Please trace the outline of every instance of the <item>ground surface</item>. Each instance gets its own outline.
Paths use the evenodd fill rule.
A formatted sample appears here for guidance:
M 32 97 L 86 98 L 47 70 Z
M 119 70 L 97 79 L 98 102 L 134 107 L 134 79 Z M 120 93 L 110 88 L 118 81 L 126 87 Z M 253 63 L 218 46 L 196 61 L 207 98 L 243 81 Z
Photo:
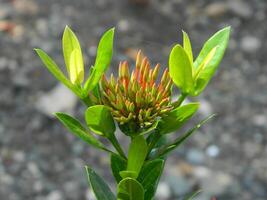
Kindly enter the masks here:
M 42 65 L 32 50 L 35 47 L 40 47 L 47 51 L 59 64 L 63 63 L 60 40 L 65 25 L 70 24 L 81 40 L 86 57 L 87 66 L 93 63 L 97 42 L 101 34 L 109 27 L 117 26 L 115 52 L 112 69 L 116 67 L 119 60 L 130 59 L 137 48 L 141 48 L 153 61 L 166 65 L 170 49 L 173 44 L 181 41 L 181 29 L 186 30 L 191 36 L 195 54 L 199 51 L 203 42 L 215 31 L 225 26 L 231 25 L 233 30 L 229 47 L 218 74 L 211 82 L 208 88 L 199 98 L 202 104 L 201 110 L 191 124 L 211 113 L 217 113 L 218 117 L 203 128 L 187 143 L 170 157 L 157 196 L 159 200 L 183 199 L 185 195 L 200 188 L 204 191 L 197 200 L 206 200 L 215 195 L 220 200 L 262 200 L 267 199 L 267 75 L 267 45 L 266 36 L 267 2 L 260 0 L 239 1 L 235 0 L 224 1 L 194 0 L 155 0 L 146 8 L 129 5 L 126 0 L 48 0 L 44 1 L 16 0 L 0 0 L 0 7 L 0 199 L 7 200 L 73 200 L 94 199 L 91 192 L 88 188 L 83 166 L 89 163 L 96 168 L 99 173 L 113 183 L 108 166 L 108 156 L 87 147 L 84 143 L 73 137 L 54 119 L 44 113 L 51 113 L 46 108 L 51 106 L 55 110 L 67 110 L 82 118 L 82 111 L 84 107 L 55 81 Z

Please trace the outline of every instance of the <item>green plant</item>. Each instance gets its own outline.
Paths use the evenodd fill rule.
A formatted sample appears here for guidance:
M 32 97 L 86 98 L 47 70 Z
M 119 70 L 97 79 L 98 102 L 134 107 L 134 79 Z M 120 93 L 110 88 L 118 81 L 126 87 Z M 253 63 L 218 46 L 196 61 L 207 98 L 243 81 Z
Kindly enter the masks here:
M 53 60 L 41 49 L 35 49 L 37 53 L 49 71 L 62 83 L 72 91 L 83 101 L 87 108 L 85 112 L 86 126 L 70 115 L 63 113 L 55 113 L 56 116 L 69 131 L 94 147 L 107 152 L 110 156 L 111 169 L 117 184 L 117 195 L 113 194 L 103 179 L 93 171 L 90 167 L 86 166 L 87 176 L 97 200 L 148 200 L 153 199 L 166 161 L 166 156 L 180 145 L 213 116 L 208 117 L 200 122 L 187 132 L 178 136 L 174 141 L 168 141 L 168 135 L 176 131 L 194 115 L 198 109 L 200 103 L 190 103 L 182 105 L 185 98 L 189 96 L 197 96 L 203 91 L 214 74 L 223 56 L 228 43 L 230 32 L 230 27 L 222 29 L 212 36 L 204 45 L 196 59 L 194 61 L 190 40 L 187 34 L 183 31 L 183 46 L 177 44 L 171 50 L 169 58 L 169 71 L 165 70 L 160 80 L 156 80 L 160 70 L 159 64 L 152 68 L 147 57 L 143 57 L 141 51 L 138 52 L 135 69 L 130 73 L 127 61 L 120 62 L 118 79 L 112 75 L 108 80 L 104 74 L 110 64 L 113 48 L 114 27 L 107 31 L 102 37 L 99 43 L 95 64 L 91 67 L 88 78 L 84 81 L 84 68 L 82 52 L 78 39 L 68 26 L 66 27 L 63 36 L 63 52 L 67 71 L 69 78 L 61 71 Z M 131 140 L 127 156 L 116 137 L 115 132 L 117 127 Z M 116 151 L 109 149 L 92 134 L 92 132 L 110 141 Z M 180 89 L 180 97 L 176 100 L 172 100 L 172 89 L 174 85 Z

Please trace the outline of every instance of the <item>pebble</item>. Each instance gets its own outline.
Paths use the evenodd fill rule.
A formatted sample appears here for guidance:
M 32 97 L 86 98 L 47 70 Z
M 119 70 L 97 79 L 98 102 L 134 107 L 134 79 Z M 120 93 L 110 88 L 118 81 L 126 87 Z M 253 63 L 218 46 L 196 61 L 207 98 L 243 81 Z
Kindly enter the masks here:
M 212 3 L 208 5 L 205 9 L 206 14 L 211 17 L 218 17 L 224 15 L 227 11 L 228 7 L 226 6 L 228 5 L 222 2 L 214 2 L 216 3 Z
M 62 84 L 58 84 L 57 86 L 50 91 L 41 95 L 40 96 L 35 104 L 35 107 L 41 112 L 46 115 L 50 117 L 52 117 L 54 112 L 66 112 L 72 114 L 76 105 L 77 101 L 77 97 L 67 88 L 63 85 Z
M 212 195 L 217 195 L 221 194 L 226 193 L 228 189 L 229 189 L 233 182 L 233 180 L 231 176 L 230 175 L 220 171 L 213 171 L 205 167 L 196 167 L 194 173 L 194 174 L 200 183 L 200 188 L 207 193 L 211 194 Z
M 216 157 L 220 154 L 220 150 L 218 146 L 214 145 L 209 145 L 211 146 L 208 146 L 206 150 L 206 154 L 211 157 Z
M 242 18 L 248 19 L 248 18 L 252 17 L 253 11 L 251 7 L 248 3 L 245 2 L 247 1 L 239 0 L 229 0 L 227 3 L 230 11 L 234 14 Z
M 51 192 L 47 195 L 46 200 L 60 200 L 64 199 L 63 195 L 60 191 L 56 190 L 55 190 Z
M 263 126 L 261 127 L 266 126 L 267 126 L 267 116 L 263 114 L 257 114 L 259 115 L 254 115 L 252 119 L 252 122 L 255 124 L 253 125 L 259 126 Z
M 117 25 L 118 29 L 119 30 L 123 32 L 127 32 L 129 29 L 130 25 L 128 21 L 124 19 L 122 20 L 120 20 Z
M 187 151 L 186 158 L 190 163 L 195 164 L 201 164 L 203 163 L 205 159 L 205 154 L 204 156 L 203 152 L 198 149 L 191 149 Z
M 165 182 L 160 182 L 157 189 L 156 194 L 156 198 L 162 200 L 166 200 L 170 198 L 171 196 L 171 191 L 169 185 Z
M 256 53 L 255 51 L 259 50 L 261 46 L 261 42 L 257 37 L 253 36 L 246 36 L 241 39 L 241 48 L 244 52 L 251 53 Z

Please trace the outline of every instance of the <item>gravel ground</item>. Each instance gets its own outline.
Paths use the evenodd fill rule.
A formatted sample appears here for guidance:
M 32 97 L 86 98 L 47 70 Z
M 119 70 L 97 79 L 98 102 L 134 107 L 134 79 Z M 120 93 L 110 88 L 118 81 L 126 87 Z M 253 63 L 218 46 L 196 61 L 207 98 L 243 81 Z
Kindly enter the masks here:
M 42 65 L 32 49 L 37 46 L 47 51 L 59 64 L 63 64 L 61 49 L 61 35 L 66 24 L 70 25 L 76 32 L 83 46 L 87 66 L 93 63 L 97 43 L 101 34 L 109 27 L 116 26 L 116 35 L 115 52 L 111 70 L 115 70 L 120 59 L 130 59 L 139 47 L 155 62 L 159 62 L 166 65 L 171 46 L 176 42 L 181 42 L 181 29 L 186 30 L 191 36 L 195 54 L 200 50 L 203 43 L 212 33 L 225 26 L 231 25 L 233 30 L 229 47 L 219 71 L 206 90 L 198 99 L 202 104 L 201 110 L 191 124 L 211 113 L 218 113 L 217 117 L 200 131 L 170 157 L 157 194 L 158 200 L 181 200 L 186 195 L 200 188 L 204 191 L 198 196 L 197 200 L 207 200 L 214 196 L 221 200 L 267 200 L 267 134 L 267 43 L 265 39 L 267 34 L 267 3 L 262 0 L 230 0 L 226 1 L 196 0 L 152 0 L 147 7 L 134 6 L 123 0 L 45 0 L 0 0 L 0 141 L 0 200 L 72 200 L 95 199 L 88 188 L 83 166 L 89 164 L 96 168 L 97 172 L 108 178 L 109 182 L 114 183 L 108 167 L 109 157 L 89 147 L 66 131 L 49 113 L 56 111 L 64 111 L 71 112 L 82 118 L 84 106 L 53 78 Z

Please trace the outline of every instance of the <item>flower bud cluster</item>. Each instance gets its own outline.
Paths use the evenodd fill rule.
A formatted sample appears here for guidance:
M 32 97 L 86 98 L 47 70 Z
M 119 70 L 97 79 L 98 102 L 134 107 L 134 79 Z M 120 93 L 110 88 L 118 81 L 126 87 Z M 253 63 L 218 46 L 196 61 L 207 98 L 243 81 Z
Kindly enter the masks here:
M 139 51 L 137 55 L 135 68 L 130 74 L 129 67 L 127 60 L 119 64 L 119 75 L 116 79 L 112 73 L 108 81 L 104 74 L 101 81 L 102 95 L 102 103 L 110 108 L 114 119 L 121 125 L 134 122 L 139 128 L 146 128 L 152 125 L 158 117 L 160 117 L 172 109 L 171 100 L 172 81 L 166 68 L 158 84 L 157 79 L 160 69 L 160 65 L 158 64 L 153 68 L 151 68 L 148 58 L 141 55 L 141 51 Z

